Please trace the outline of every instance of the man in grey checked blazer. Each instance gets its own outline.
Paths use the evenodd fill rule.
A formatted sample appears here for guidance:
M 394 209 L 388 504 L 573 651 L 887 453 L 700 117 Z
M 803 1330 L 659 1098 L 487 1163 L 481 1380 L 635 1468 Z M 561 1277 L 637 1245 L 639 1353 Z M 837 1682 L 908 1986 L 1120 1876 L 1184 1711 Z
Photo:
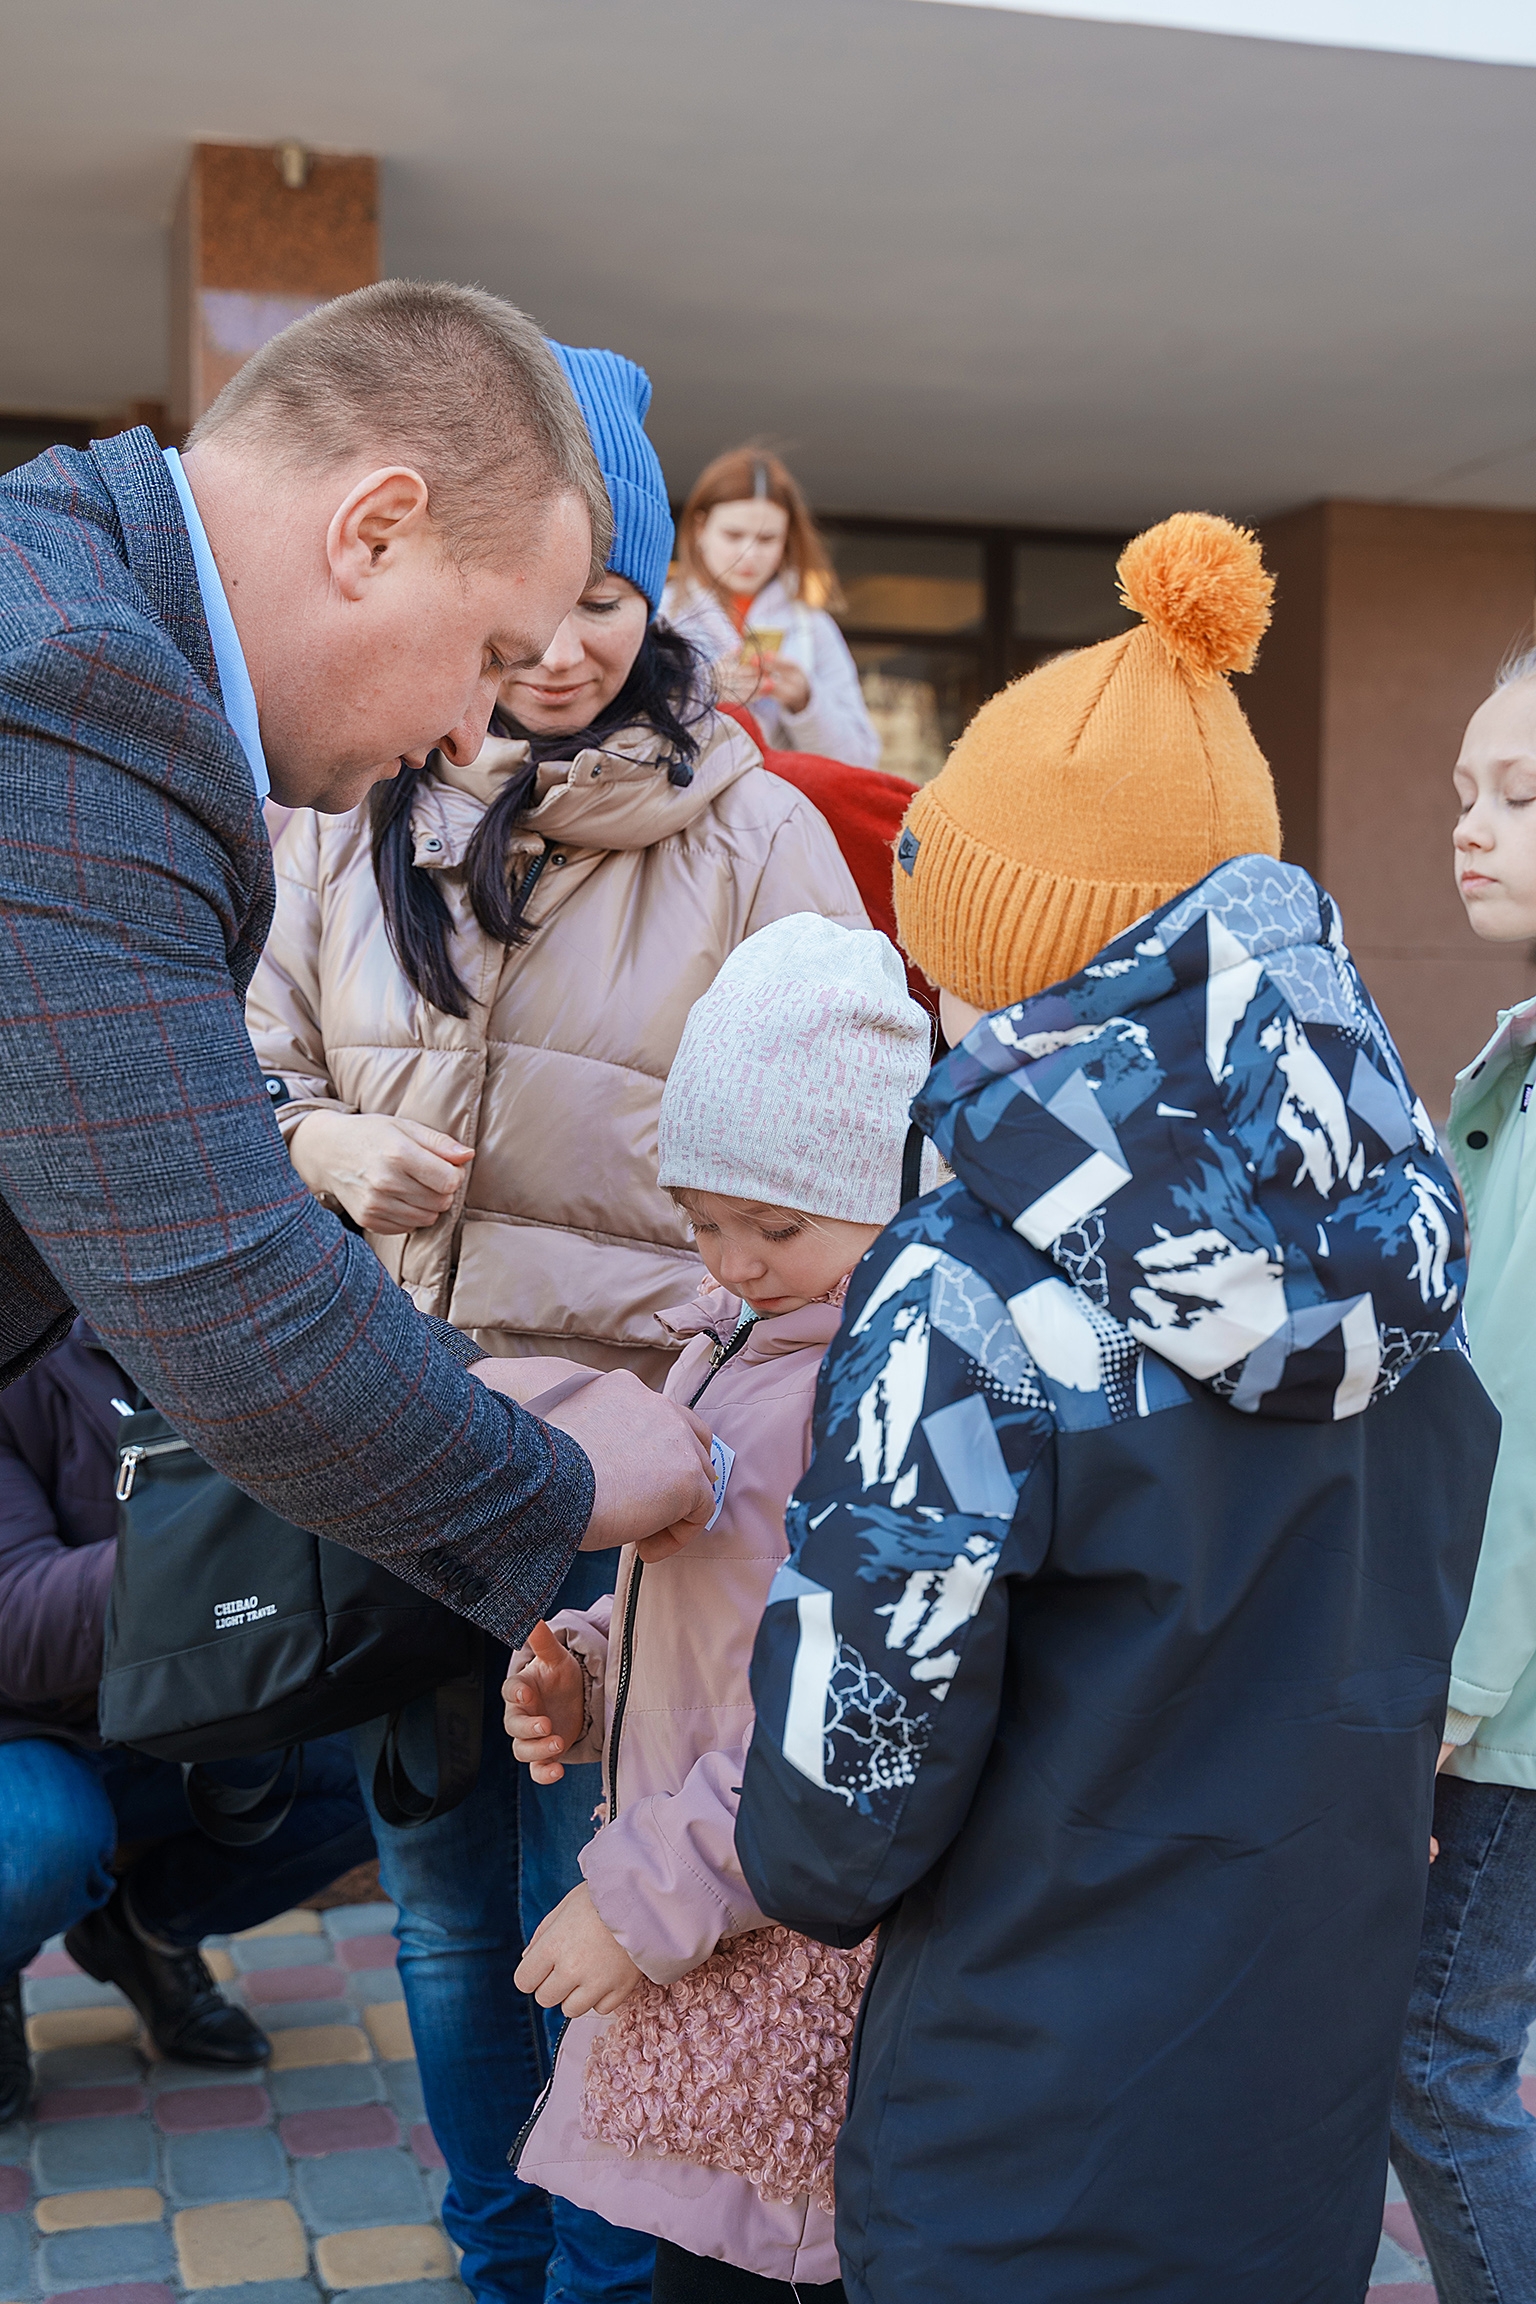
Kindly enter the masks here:
M 627 1376 L 601 1377 L 540 1422 L 498 1391 L 530 1393 L 529 1363 L 492 1364 L 442 1323 L 421 1317 L 362 1242 L 310 1196 L 290 1165 L 243 1024 L 242 1000 L 271 918 L 274 876 L 253 772 L 263 756 L 278 801 L 344 810 L 403 757 L 419 762 L 434 743 L 473 759 L 508 659 L 536 660 L 606 552 L 606 503 L 578 410 L 531 322 L 474 292 L 385 285 L 327 308 L 268 346 L 199 428 L 184 466 L 221 586 L 216 600 L 260 719 L 244 746 L 231 725 L 178 482 L 147 430 L 44 456 L 0 481 L 0 1384 L 61 1338 L 78 1308 L 159 1407 L 212 1463 L 287 1518 L 374 1557 L 508 1642 L 520 1640 L 583 1541 L 684 1540 L 712 1508 L 697 1428 Z

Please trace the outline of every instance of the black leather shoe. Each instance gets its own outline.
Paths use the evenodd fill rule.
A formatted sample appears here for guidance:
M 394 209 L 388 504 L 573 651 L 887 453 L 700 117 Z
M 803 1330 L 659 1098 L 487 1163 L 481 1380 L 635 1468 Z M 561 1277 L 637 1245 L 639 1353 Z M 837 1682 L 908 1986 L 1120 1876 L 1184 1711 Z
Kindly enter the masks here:
M 32 2083 L 30 2057 L 26 2042 L 20 1979 L 19 1973 L 0 1983 L 0 2126 L 21 2117 L 30 2102 Z
M 162 2055 L 191 2063 L 231 2067 L 255 2066 L 271 2054 L 270 2042 L 245 2012 L 224 1999 L 198 1949 L 164 1951 L 144 1942 L 128 1921 L 120 1885 L 107 1904 L 74 1926 L 65 1936 L 64 1947 L 80 1968 L 98 1981 L 115 1983 L 138 2010 Z

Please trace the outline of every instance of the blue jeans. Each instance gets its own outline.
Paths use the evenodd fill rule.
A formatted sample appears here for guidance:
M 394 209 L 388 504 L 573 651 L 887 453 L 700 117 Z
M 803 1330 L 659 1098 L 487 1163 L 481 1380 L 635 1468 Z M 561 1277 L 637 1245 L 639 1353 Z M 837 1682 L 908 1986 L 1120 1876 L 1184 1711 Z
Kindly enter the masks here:
M 1392 2160 L 1411 2206 L 1442 2304 L 1526 2304 L 1536 2291 L 1536 2122 L 1519 2101 L 1519 2067 L 1536 2013 L 1536 1792 L 1442 1776 L 1437 1782 L 1434 1829 L 1441 1853 L 1431 1869 L 1423 1939 L 1402 2054 L 1394 2108 Z
M 547 2079 L 564 2019 L 517 1990 L 512 1980 L 528 1935 L 581 1877 L 576 1858 L 590 1835 L 601 1785 L 594 1767 L 571 1768 L 557 1786 L 538 1788 L 514 1758 L 503 1728 L 500 1689 L 508 1652 L 487 1643 L 484 1753 L 476 1787 L 459 1807 L 423 1826 L 402 1830 L 374 1818 L 383 1886 L 399 1908 L 400 1974 L 418 2060 L 426 2112 L 451 2174 L 441 2210 L 445 2227 L 464 2252 L 462 2276 L 479 2304 L 649 2304 L 655 2243 L 521 2181 L 507 2159 Z M 585 1607 L 613 1585 L 616 1553 L 579 1554 L 551 1609 Z M 370 1750 L 366 1731 L 360 1731 L 359 1757 Z
M 191 1947 L 207 1936 L 259 1925 L 371 1857 L 374 1847 L 345 1736 L 334 1736 L 309 1743 L 300 1795 L 284 1822 L 267 1841 L 246 1849 L 221 1849 L 195 1826 L 184 1797 L 180 1765 L 121 1749 L 94 1752 L 36 1737 L 0 1743 L 0 1981 L 26 1965 L 44 1942 L 107 1902 L 117 1883 L 107 1865 L 119 1844 L 151 1843 L 126 1874 L 134 1915 L 149 1932 L 175 1946 Z M 270 1771 L 267 1760 L 222 1763 L 212 1772 L 227 1782 L 254 1784 Z

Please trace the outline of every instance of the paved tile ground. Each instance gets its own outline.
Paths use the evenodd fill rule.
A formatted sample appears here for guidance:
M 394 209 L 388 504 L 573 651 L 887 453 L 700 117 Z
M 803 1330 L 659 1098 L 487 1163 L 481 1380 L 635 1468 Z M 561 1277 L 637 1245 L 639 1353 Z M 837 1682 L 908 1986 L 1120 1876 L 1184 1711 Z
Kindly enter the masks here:
M 231 1996 L 247 2005 L 275 2043 L 268 2069 L 224 2075 L 147 2056 L 136 2016 L 116 1991 L 82 1975 L 57 1943 L 34 1961 L 23 1986 L 38 2083 L 31 2119 L 0 2129 L 0 2304 L 178 2304 L 444 2304 L 469 2304 L 436 2212 L 445 2182 L 441 2156 L 423 2116 L 414 2054 L 396 1977 L 391 1905 L 293 1912 L 244 1937 L 213 1941 L 207 1956 Z
M 378 1904 L 288 1913 L 259 1930 L 209 1946 L 210 1966 L 272 2036 L 275 2056 L 264 2072 L 223 2075 L 146 2057 L 137 2018 L 118 1993 L 80 1974 L 58 1944 L 45 1949 L 27 1973 L 24 1990 L 39 2087 L 30 2120 L 0 2128 L 0 2304 L 311 2304 L 469 2304 L 436 2211 L 445 2184 L 441 2154 L 423 2117 L 415 2061 L 394 1965 L 393 1906 Z M 1411 2214 L 1391 2178 L 1370 2304 L 1436 2304 Z M 1536 2047 L 1531 2050 L 1522 2092 L 1536 2111 Z

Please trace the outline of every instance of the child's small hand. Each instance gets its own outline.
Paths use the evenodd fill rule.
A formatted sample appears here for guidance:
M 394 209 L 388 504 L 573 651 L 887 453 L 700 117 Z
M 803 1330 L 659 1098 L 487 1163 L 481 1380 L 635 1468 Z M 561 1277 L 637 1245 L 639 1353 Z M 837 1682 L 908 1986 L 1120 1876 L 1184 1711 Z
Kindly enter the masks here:
M 568 2019 L 589 2013 L 611 2014 L 625 2003 L 642 1980 L 642 1973 L 599 1916 L 587 1885 L 583 1881 L 540 1923 L 514 1975 L 517 1989 L 531 1993 L 542 2007 L 560 2007 Z
M 503 1688 L 505 1731 L 512 1740 L 515 1759 L 528 1763 L 534 1782 L 544 1786 L 560 1781 L 565 1771 L 558 1757 L 580 1739 L 585 1725 L 584 1676 L 580 1663 L 542 1620 L 534 1626 L 527 1645 L 513 1657 Z

